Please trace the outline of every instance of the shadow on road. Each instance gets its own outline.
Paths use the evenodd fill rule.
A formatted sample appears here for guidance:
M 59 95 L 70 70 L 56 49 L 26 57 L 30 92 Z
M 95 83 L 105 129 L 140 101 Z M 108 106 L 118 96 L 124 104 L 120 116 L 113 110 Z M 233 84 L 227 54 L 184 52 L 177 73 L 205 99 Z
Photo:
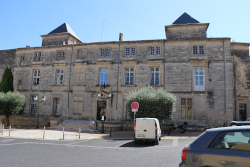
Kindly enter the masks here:
M 140 148 L 145 147 L 150 147 L 155 146 L 155 143 L 153 142 L 140 142 L 137 144 L 134 143 L 134 141 L 130 141 L 120 146 L 121 147 L 136 147 Z

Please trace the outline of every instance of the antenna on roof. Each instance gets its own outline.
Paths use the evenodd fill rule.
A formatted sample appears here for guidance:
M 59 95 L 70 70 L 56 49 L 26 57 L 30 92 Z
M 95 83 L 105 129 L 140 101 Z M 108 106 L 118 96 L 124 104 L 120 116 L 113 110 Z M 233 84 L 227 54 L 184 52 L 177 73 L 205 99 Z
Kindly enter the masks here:
M 103 22 L 107 20 L 104 20 L 103 21 L 102 29 L 100 43 L 102 40 L 102 36 L 104 24 L 105 23 Z

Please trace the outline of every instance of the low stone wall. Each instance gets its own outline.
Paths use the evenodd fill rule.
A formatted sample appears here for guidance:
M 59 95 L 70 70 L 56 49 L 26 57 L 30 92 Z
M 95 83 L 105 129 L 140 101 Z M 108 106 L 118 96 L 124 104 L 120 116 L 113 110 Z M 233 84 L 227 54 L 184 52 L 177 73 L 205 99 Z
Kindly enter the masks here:
M 104 122 L 104 130 L 109 132 L 112 126 L 112 131 L 121 131 L 119 130 L 128 131 L 133 131 L 134 129 L 134 122 L 118 122 L 120 123 L 114 122 Z M 186 130 L 189 131 L 201 131 L 201 132 L 206 130 L 206 128 L 205 126 L 193 125 L 187 125 L 187 126 Z M 160 124 L 162 133 L 163 133 L 167 130 L 171 128 L 171 124 L 169 123 L 163 123 L 165 124 Z M 100 130 L 102 129 L 102 121 L 97 121 L 97 129 Z
M 19 126 L 36 126 L 37 124 L 37 117 L 33 116 L 10 116 L 10 125 Z M 61 124 L 59 123 L 63 123 L 63 119 L 61 118 L 55 118 L 43 117 L 39 117 L 39 126 L 47 126 L 47 127 L 51 126 L 55 126 Z M 5 117 L 1 116 L 1 122 L 5 124 L 6 127 L 6 124 Z

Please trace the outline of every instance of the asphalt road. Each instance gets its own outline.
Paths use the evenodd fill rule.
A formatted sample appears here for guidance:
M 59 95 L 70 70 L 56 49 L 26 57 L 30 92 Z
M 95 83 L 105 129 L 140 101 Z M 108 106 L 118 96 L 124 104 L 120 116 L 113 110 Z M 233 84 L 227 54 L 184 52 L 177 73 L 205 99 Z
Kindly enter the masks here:
M 46 167 L 76 167 L 80 166 L 89 167 L 137 167 L 158 166 L 177 167 L 181 159 L 181 152 L 184 146 L 190 143 L 194 139 L 162 139 L 159 145 L 154 145 L 151 143 L 141 143 L 136 146 L 132 140 L 115 140 L 97 139 L 73 141 L 56 140 L 52 141 L 48 140 L 21 139 L 9 138 L 0 138 L 0 166 L 3 167 Z

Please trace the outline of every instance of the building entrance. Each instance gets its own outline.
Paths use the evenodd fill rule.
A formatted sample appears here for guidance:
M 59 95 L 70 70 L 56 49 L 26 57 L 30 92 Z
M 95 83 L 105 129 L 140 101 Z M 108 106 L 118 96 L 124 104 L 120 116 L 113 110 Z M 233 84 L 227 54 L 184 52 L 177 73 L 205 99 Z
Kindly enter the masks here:
M 106 109 L 106 101 L 97 101 L 97 113 L 96 120 L 101 120 L 101 119 L 103 115 L 103 107 L 104 109 L 104 120 L 106 120 L 106 111 L 105 113 Z
M 242 103 L 239 103 L 239 120 L 244 121 L 246 120 L 246 104 Z

